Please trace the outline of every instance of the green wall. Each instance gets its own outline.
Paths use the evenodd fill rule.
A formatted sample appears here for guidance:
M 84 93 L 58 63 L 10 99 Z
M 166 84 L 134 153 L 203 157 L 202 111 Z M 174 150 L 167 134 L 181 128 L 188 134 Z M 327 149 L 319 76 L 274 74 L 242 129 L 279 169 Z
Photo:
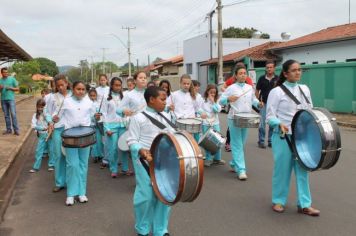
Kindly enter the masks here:
M 336 63 L 312 65 L 302 65 L 303 73 L 301 83 L 308 85 L 311 91 L 314 106 L 319 107 L 324 107 L 333 112 L 356 113 L 356 62 L 350 62 L 348 63 Z M 266 72 L 264 68 L 256 68 L 257 79 Z M 276 68 L 276 75 L 280 73 L 281 68 L 280 66 Z

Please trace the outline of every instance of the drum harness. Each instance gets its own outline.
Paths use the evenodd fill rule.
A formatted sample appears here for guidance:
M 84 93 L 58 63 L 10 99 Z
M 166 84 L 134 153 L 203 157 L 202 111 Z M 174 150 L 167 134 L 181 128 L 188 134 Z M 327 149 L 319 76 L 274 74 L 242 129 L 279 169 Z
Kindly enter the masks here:
M 285 139 L 292 153 L 292 155 L 293 159 L 297 160 L 297 152 L 295 148 L 293 147 L 292 142 L 292 141 L 287 134 L 283 133 L 281 133 L 280 137 L 281 139 Z M 295 105 L 300 105 L 301 103 L 291 92 L 290 90 L 286 88 L 282 83 L 280 86 L 280 87 L 290 99 L 291 99 L 297 104 Z M 305 100 L 309 105 L 311 104 L 309 100 L 306 96 L 302 89 L 301 89 L 299 85 L 298 87 L 302 95 Z

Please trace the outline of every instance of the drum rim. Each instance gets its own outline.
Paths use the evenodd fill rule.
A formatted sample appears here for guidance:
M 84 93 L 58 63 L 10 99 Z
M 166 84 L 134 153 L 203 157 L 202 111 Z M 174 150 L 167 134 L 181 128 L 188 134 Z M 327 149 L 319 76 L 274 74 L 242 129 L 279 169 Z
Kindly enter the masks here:
M 179 178 L 179 184 L 178 191 L 175 198 L 172 202 L 168 201 L 164 198 L 159 190 L 156 180 L 154 166 L 154 161 L 152 160 L 149 164 L 149 168 L 150 176 L 153 188 L 156 195 L 160 201 L 167 205 L 173 205 L 178 202 L 181 198 L 183 193 L 183 191 L 185 184 L 185 178 Z M 156 148 L 160 140 L 166 135 L 172 142 L 176 150 L 178 155 L 181 156 L 183 155 L 182 149 L 180 147 L 178 142 L 174 136 L 174 134 L 161 132 L 157 135 L 153 141 L 151 146 L 150 151 L 154 159 L 154 151 Z M 185 176 L 184 160 L 180 159 L 179 163 L 180 171 L 179 169 L 180 176 Z
M 78 127 L 74 127 L 66 129 L 62 131 L 61 136 L 63 138 L 80 138 L 88 136 L 95 134 L 95 129 L 91 126 L 76 126 Z M 64 134 L 66 130 L 67 131 L 71 129 L 73 129 L 74 128 L 90 128 L 91 130 L 91 132 L 84 135 L 69 136 Z
M 298 163 L 305 169 L 312 172 L 317 170 L 328 169 L 335 165 L 339 158 L 340 152 L 341 151 L 337 151 L 336 154 L 335 159 L 332 163 L 325 167 L 322 167 L 322 164 L 325 158 L 326 154 L 327 153 L 320 152 L 321 157 L 319 162 L 317 166 L 313 168 L 307 167 L 301 159 L 299 154 L 297 151 L 297 149 L 295 141 L 295 133 L 294 131 L 296 127 L 296 122 L 299 117 L 303 112 L 308 112 L 314 119 L 314 123 L 317 118 L 318 118 L 312 110 L 316 110 L 320 111 L 329 118 L 329 121 L 332 126 L 336 136 L 337 142 L 336 141 L 337 147 L 335 148 L 340 148 L 341 146 L 341 138 L 339 129 L 337 125 L 335 125 L 335 121 L 331 120 L 331 118 L 333 118 L 331 114 L 327 109 L 315 107 L 316 108 L 308 109 L 302 109 L 298 111 L 297 112 L 294 116 L 292 120 L 291 127 L 292 125 L 292 140 L 291 140 L 294 151 L 297 158 Z M 322 140 L 322 149 L 326 149 L 325 141 L 326 141 L 325 135 L 320 132 L 319 132 L 321 140 Z M 323 130 L 322 126 L 320 123 L 316 123 L 319 128 L 319 130 Z

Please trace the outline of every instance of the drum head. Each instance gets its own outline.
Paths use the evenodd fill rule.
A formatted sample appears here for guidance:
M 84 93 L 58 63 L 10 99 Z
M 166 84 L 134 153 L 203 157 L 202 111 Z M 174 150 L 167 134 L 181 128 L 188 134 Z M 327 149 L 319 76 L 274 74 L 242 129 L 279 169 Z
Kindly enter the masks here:
M 95 132 L 94 128 L 87 126 L 81 126 L 79 127 L 75 127 L 68 129 L 64 130 L 62 134 L 63 139 L 64 138 L 71 137 L 77 138 L 75 137 L 82 137 L 94 134 Z
M 127 131 L 125 131 L 120 137 L 118 140 L 118 148 L 122 151 L 129 151 L 129 147 L 127 143 L 127 139 L 129 135 L 129 132 Z
M 293 119 L 293 131 L 292 129 L 293 137 L 293 143 L 297 153 L 299 159 L 302 165 L 307 169 L 312 170 L 318 167 L 321 158 L 322 142 L 322 137 L 321 132 L 317 123 L 312 113 L 307 110 L 299 111 Z
M 181 118 L 183 119 L 179 119 L 176 121 L 182 124 L 188 124 L 186 125 L 196 124 L 198 125 L 202 123 L 202 121 L 200 119 L 196 118 Z
M 163 198 L 168 202 L 172 203 L 176 200 L 179 187 L 180 172 L 178 154 L 172 141 L 168 135 L 163 134 L 160 139 L 156 139 L 155 148 L 153 152 L 154 160 L 153 162 L 154 166 L 154 176 L 156 180 L 158 190 Z

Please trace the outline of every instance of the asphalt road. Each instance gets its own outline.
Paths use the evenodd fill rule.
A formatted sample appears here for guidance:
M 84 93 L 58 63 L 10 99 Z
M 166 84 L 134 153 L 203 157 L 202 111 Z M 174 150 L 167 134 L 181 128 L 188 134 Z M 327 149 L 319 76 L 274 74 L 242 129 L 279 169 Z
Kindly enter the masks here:
M 281 214 L 274 213 L 271 209 L 271 180 L 273 163 L 270 149 L 263 150 L 256 147 L 257 130 L 250 130 L 248 141 L 246 147 L 246 159 L 249 179 L 245 182 L 239 181 L 233 173 L 229 172 L 228 165 L 211 167 L 205 170 L 205 180 L 202 192 L 197 200 L 192 203 L 179 203 L 173 207 L 170 223 L 170 234 L 176 236 L 184 236 L 249 235 L 351 235 L 356 235 L 356 131 L 342 128 L 342 149 L 341 159 L 335 167 L 329 170 L 311 173 L 310 178 L 314 206 L 321 210 L 321 216 L 316 218 L 296 213 L 294 178 L 292 181 L 289 202 L 285 213 Z M 135 182 L 133 177 L 126 177 L 111 179 L 107 170 L 100 170 L 98 164 L 90 164 L 88 184 L 88 194 L 89 202 L 85 204 L 76 204 L 72 207 L 65 206 L 65 192 L 52 193 L 53 181 L 52 173 L 46 171 L 45 160 L 42 170 L 34 175 L 27 172 L 31 168 L 34 152 L 34 135 L 32 135 L 19 158 L 27 158 L 24 168 L 17 183 L 9 206 L 0 227 L 0 236 L 49 235 L 105 235 L 134 236 L 134 219 L 132 203 L 132 199 Z M 227 162 L 230 158 L 230 153 L 223 152 L 223 157 Z

